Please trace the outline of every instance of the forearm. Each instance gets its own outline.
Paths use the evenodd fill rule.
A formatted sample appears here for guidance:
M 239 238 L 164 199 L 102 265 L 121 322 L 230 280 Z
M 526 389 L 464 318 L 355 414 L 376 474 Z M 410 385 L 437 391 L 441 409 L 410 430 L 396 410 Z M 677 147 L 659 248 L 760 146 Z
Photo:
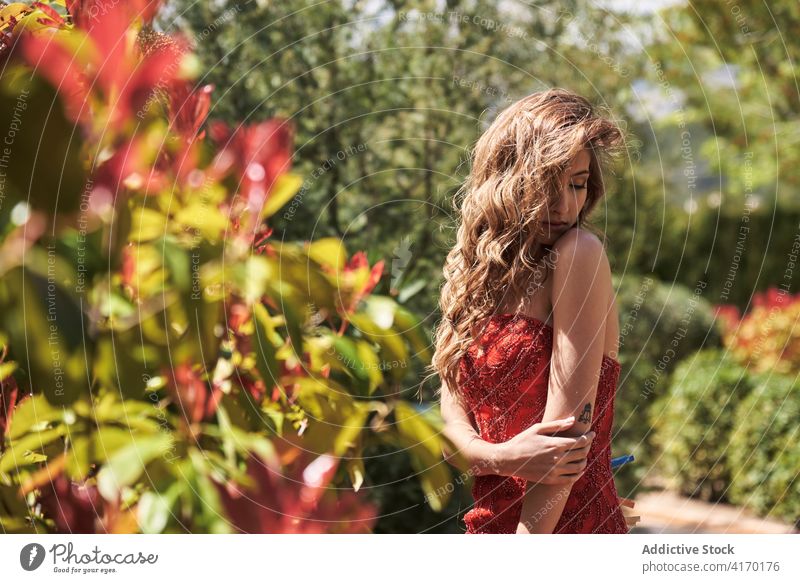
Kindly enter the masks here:
M 446 435 L 457 449 L 457 453 L 464 458 L 468 466 L 468 471 L 472 476 L 493 475 L 511 475 L 510 470 L 511 463 L 508 457 L 508 453 L 504 443 L 493 443 L 483 440 L 472 427 L 465 427 L 456 423 L 446 425 L 444 431 Z M 445 457 L 450 462 L 455 455 L 450 455 Z
M 553 534 L 563 512 L 573 485 L 552 485 L 533 482 L 528 481 L 516 534 Z M 586 424 L 576 424 L 572 428 L 557 435 L 576 437 L 583 434 Z M 551 411 L 546 407 L 544 418 L 553 417 Z
M 572 487 L 571 485 L 559 486 L 528 482 L 526 493 L 523 501 L 523 505 L 517 530 L 517 534 L 553 534 L 563 512 Z

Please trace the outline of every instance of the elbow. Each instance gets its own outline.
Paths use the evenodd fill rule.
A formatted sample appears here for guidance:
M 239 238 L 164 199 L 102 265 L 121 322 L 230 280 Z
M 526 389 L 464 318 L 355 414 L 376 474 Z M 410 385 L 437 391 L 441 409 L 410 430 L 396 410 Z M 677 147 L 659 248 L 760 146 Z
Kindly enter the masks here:
M 453 467 L 457 467 L 459 454 L 457 448 L 452 447 L 448 444 L 442 448 L 442 456 L 443 460 Z M 450 440 L 451 445 L 453 440 Z
M 443 459 L 449 464 L 451 468 L 460 472 L 475 476 L 481 473 L 475 470 L 479 467 L 475 462 L 476 461 L 472 459 L 463 452 L 459 451 L 450 452 L 446 450 L 443 454 Z
M 453 424 L 445 419 L 442 431 L 443 435 L 447 438 L 448 443 L 442 448 L 442 456 L 445 461 L 455 468 L 459 468 L 459 459 L 462 459 L 466 456 L 458 449 L 456 434 L 457 430 Z

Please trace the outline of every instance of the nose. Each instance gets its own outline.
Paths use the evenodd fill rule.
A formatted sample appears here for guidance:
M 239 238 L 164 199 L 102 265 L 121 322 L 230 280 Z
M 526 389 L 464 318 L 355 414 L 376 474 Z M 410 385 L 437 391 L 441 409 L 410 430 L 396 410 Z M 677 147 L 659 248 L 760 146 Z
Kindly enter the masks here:
M 562 222 L 566 221 L 569 214 L 570 206 L 569 197 L 565 195 L 561 195 L 555 200 L 553 205 L 549 208 L 548 220 L 555 222 Z

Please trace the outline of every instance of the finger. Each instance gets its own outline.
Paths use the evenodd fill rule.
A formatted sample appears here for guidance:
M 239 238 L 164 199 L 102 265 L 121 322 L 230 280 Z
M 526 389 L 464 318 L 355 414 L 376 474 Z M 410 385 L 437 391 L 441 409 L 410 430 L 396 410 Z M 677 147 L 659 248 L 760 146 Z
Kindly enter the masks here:
M 625 506 L 630 508 L 634 508 L 635 504 L 636 503 L 632 500 L 625 498 L 620 498 L 620 505 Z
M 568 418 L 535 424 L 535 432 L 541 434 L 562 431 L 574 425 L 575 418 L 572 416 Z
M 561 460 L 565 463 L 572 463 L 576 462 L 585 461 L 588 457 L 588 447 L 587 449 L 571 450 L 565 453 Z
M 579 442 L 579 438 L 573 437 L 548 437 L 547 439 L 551 442 L 554 447 L 562 450 L 566 450 L 576 446 L 581 447 L 581 443 Z
M 553 467 L 562 469 L 567 468 L 573 468 L 587 461 L 587 456 L 585 453 L 582 455 L 576 452 L 575 454 L 569 453 L 564 455 L 553 461 Z
M 586 463 L 584 462 L 582 463 L 575 463 L 559 464 L 552 470 L 555 474 L 560 475 L 572 475 L 581 473 L 585 472 L 586 468 Z
M 561 447 L 562 451 L 579 450 L 584 448 L 588 450 L 592 443 L 595 435 L 592 431 L 590 434 L 583 435 L 575 439 L 575 440 L 572 444 L 562 443 Z
M 591 444 L 587 443 L 582 447 L 577 447 L 562 449 L 559 453 L 563 456 L 569 456 L 570 458 L 581 457 L 587 457 L 590 451 Z
M 565 452 L 572 449 L 582 448 L 590 446 L 593 436 L 585 437 L 587 436 L 579 436 L 577 437 L 550 437 L 548 438 L 556 449 Z
M 586 464 L 569 464 L 567 465 L 558 467 L 554 470 L 558 475 L 563 476 L 571 476 L 580 475 L 585 472 Z
M 569 462 L 559 464 L 558 468 L 566 473 L 572 473 L 585 470 L 588 462 L 584 459 L 579 461 Z
M 577 437 L 576 440 L 576 444 L 582 446 L 591 444 L 596 436 L 596 434 L 593 430 L 587 433 Z

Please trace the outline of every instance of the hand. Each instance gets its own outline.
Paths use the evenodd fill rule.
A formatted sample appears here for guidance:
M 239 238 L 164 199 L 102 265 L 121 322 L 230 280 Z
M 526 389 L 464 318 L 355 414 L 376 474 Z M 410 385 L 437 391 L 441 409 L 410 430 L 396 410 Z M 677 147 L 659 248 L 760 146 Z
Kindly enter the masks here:
M 520 477 L 530 482 L 552 485 L 571 485 L 581 477 L 586 468 L 588 451 L 595 436 L 593 431 L 578 437 L 558 437 L 545 435 L 567 430 L 574 425 L 575 417 L 535 424 L 502 444 L 503 474 Z

